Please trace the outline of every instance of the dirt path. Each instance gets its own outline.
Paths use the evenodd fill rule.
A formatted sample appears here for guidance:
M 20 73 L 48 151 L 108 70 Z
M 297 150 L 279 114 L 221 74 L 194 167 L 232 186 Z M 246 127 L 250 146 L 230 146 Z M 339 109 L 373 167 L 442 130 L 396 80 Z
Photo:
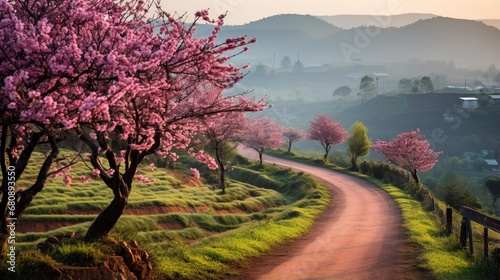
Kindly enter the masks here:
M 238 279 L 263 279 L 267 280 L 280 279 L 292 280 L 299 279 L 432 279 L 430 275 L 418 268 L 416 256 L 419 250 L 405 240 L 405 233 L 401 226 L 402 222 L 401 213 L 396 203 L 381 189 L 363 180 L 324 169 L 269 156 L 265 156 L 264 161 L 308 173 L 322 181 L 333 193 L 332 206 L 318 219 L 309 234 L 290 243 L 276 247 L 269 255 L 250 260 L 247 268 L 241 270 Z M 256 152 L 248 148 L 240 147 L 240 153 L 251 158 L 256 158 Z

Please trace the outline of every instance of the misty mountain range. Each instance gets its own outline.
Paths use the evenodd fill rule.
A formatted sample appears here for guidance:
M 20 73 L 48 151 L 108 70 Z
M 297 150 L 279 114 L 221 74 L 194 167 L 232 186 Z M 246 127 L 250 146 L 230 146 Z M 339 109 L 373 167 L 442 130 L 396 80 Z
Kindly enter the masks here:
M 453 61 L 458 66 L 470 68 L 482 67 L 495 63 L 500 66 L 500 56 L 498 52 L 500 45 L 500 29 L 490 25 L 499 24 L 500 20 L 488 20 L 484 22 L 469 20 L 440 17 L 429 14 L 411 14 L 377 18 L 373 16 L 351 15 L 326 17 L 316 17 L 308 15 L 287 15 L 273 16 L 242 25 L 224 26 L 219 35 L 220 39 L 244 35 L 257 38 L 257 43 L 249 47 L 251 51 L 237 58 L 254 64 L 261 63 L 267 66 L 278 68 L 282 58 L 287 55 L 294 61 L 298 59 L 306 66 L 317 66 L 326 64 L 347 65 L 354 63 L 377 64 L 411 60 Z M 200 25 L 197 32 L 199 36 L 207 36 L 211 30 L 210 25 Z

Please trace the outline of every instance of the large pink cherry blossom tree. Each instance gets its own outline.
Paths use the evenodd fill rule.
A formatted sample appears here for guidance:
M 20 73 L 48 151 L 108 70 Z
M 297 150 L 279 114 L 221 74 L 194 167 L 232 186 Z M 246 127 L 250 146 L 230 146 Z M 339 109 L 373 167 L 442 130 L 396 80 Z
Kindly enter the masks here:
M 325 151 L 324 157 L 324 161 L 328 161 L 328 156 L 330 151 L 335 145 L 343 143 L 348 135 L 348 134 L 342 126 L 341 123 L 336 121 L 331 117 L 322 114 L 318 114 L 314 121 L 311 121 L 307 133 L 307 137 L 311 140 L 315 140 L 320 142 Z
M 244 134 L 245 141 L 246 145 L 252 148 L 258 152 L 259 158 L 259 163 L 261 167 L 263 163 L 262 155 L 265 149 L 275 149 L 279 147 L 283 144 L 283 128 L 276 122 L 268 118 L 260 118 L 254 119 L 248 121 L 248 126 Z
M 247 50 L 246 45 L 254 42 L 244 37 L 230 38 L 218 43 L 217 35 L 224 22 L 224 15 L 213 21 L 209 18 L 207 10 L 196 13 L 193 24 L 186 26 L 183 20 L 174 18 L 157 6 L 158 14 L 162 15 L 159 32 L 155 33 L 153 24 L 143 21 L 140 13 L 135 13 L 135 25 L 127 34 L 128 42 L 125 46 L 127 59 L 131 64 L 132 84 L 119 99 L 106 103 L 109 116 L 80 123 L 77 129 L 79 137 L 91 150 L 90 164 L 99 174 L 104 183 L 113 191 L 114 197 L 109 206 L 101 212 L 88 230 L 85 239 L 94 240 L 107 234 L 114 226 L 125 209 L 139 165 L 146 157 L 155 153 L 174 160 L 178 158 L 172 148 L 187 150 L 193 157 L 213 168 L 217 167 L 213 159 L 203 151 L 195 151 L 190 148 L 191 139 L 213 123 L 218 122 L 225 112 L 247 112 L 261 110 L 266 106 L 263 102 L 245 98 L 242 94 L 234 95 L 225 94 L 225 90 L 232 87 L 243 78 L 242 69 L 227 62 L 232 56 Z M 214 24 L 214 28 L 209 38 L 196 38 L 194 34 L 198 21 L 207 21 Z M 118 149 L 110 146 L 112 139 L 119 139 Z
M 1 222 L 0 242 L 2 243 L 0 258 L 4 256 L 4 252 L 9 231 L 6 226 L 8 217 L 18 222 L 21 214 L 42 189 L 53 164 L 58 161 L 59 151 L 58 142 L 65 138 L 66 134 L 80 122 L 89 122 L 102 117 L 106 116 L 108 103 L 120 97 L 131 83 L 128 71 L 132 65 L 118 50 L 126 43 L 125 33 L 128 29 L 125 19 L 128 15 L 127 10 L 111 1 L 78 1 L 60 0 L 56 1 L 0 0 L 0 163 L 2 176 L 0 212 Z M 48 146 L 40 151 L 46 151 L 46 158 L 37 170 L 37 178 L 33 184 L 28 186 L 13 185 L 23 174 L 34 151 L 38 146 Z
M 410 172 L 415 181 L 416 184 L 419 184 L 419 179 L 417 171 L 426 171 L 432 169 L 437 162 L 439 155 L 443 152 L 435 152 L 430 148 L 430 144 L 424 137 L 418 129 L 412 131 L 399 134 L 393 141 L 385 141 L 377 140 L 375 144 L 371 147 L 372 150 L 383 153 L 388 161 Z
M 186 26 L 182 18 L 174 18 L 156 5 L 161 21 L 146 21 L 146 13 L 154 6 L 152 2 L 136 1 L 126 2 L 110 0 L 42 0 L 38 1 L 20 0 L 12 1 L 0 0 L 0 77 L 1 165 L 3 174 L 2 191 L 2 239 L 7 236 L 5 221 L 9 194 L 7 176 L 10 166 L 14 166 L 17 181 L 37 145 L 49 143 L 51 151 L 40 169 L 38 179 L 33 186 L 15 194 L 19 206 L 27 206 L 37 192 L 42 189 L 50 167 L 58 155 L 57 141 L 64 138 L 69 131 L 74 131 L 90 150 L 89 165 L 115 195 L 113 201 L 96 219 L 86 234 L 86 240 L 95 240 L 105 235 L 113 228 L 127 204 L 136 171 L 145 157 L 154 153 L 177 158 L 171 148 L 188 149 L 192 136 L 198 133 L 206 122 L 216 122 L 218 114 L 226 112 L 243 112 L 261 110 L 264 104 L 240 95 L 230 96 L 223 92 L 242 79 L 241 68 L 228 63 L 231 57 L 246 50 L 246 45 L 253 42 L 245 37 L 230 38 L 220 42 L 215 40 L 223 23 L 224 15 L 212 21 L 206 11 L 197 12 L 193 25 Z M 209 38 L 195 38 L 194 33 L 198 21 L 208 21 L 215 26 Z M 202 151 L 189 150 L 193 157 L 212 166 L 214 161 Z M 19 207 L 15 215 L 24 208 Z

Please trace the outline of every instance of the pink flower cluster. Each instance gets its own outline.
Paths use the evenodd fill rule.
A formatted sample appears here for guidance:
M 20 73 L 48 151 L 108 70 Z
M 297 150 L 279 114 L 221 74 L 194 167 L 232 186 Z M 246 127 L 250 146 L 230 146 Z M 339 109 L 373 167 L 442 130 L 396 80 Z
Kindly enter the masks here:
M 190 168 L 190 170 L 193 174 L 195 179 L 199 179 L 200 177 L 200 173 L 198 169 L 194 168 Z
M 153 179 L 148 178 L 142 175 L 137 175 L 135 178 L 136 181 L 146 184 L 150 184 L 156 181 L 157 180 L 153 178 Z

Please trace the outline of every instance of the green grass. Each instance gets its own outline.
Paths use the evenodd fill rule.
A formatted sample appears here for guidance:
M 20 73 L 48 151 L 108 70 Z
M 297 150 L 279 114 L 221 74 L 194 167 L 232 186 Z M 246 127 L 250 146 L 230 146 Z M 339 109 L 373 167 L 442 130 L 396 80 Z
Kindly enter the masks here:
M 306 233 L 316 217 L 326 209 L 330 200 L 330 193 L 326 188 L 311 178 L 302 174 L 272 166 L 259 167 L 256 163 L 240 159 L 241 163 L 236 165 L 228 174 L 227 188 L 224 194 L 207 184 L 195 181 L 185 164 L 177 162 L 175 171 L 158 168 L 154 171 L 143 165 L 137 173 L 148 178 L 156 178 L 155 182 L 148 184 L 134 182 L 127 208 L 141 215 L 123 215 L 110 234 L 113 239 L 129 241 L 133 239 L 149 252 L 154 267 L 155 276 L 174 279 L 218 279 L 237 273 L 230 268 L 236 263 L 242 263 L 247 258 L 265 253 L 271 246 L 282 243 Z M 69 174 L 73 176 L 73 182 L 70 187 L 64 186 L 61 178 L 49 178 L 43 190 L 36 197 L 19 222 L 63 223 L 72 225 L 45 232 L 16 233 L 16 249 L 24 255 L 33 254 L 42 268 L 49 266 L 56 267 L 62 264 L 97 265 L 102 259 L 101 250 L 95 250 L 93 244 L 66 244 L 60 249 L 51 253 L 53 258 L 36 253 L 36 245 L 49 237 L 70 232 L 85 232 L 100 211 L 109 204 L 113 194 L 100 180 L 93 180 L 87 183 L 79 182 L 79 175 L 91 176 L 91 172 L 83 163 L 76 163 Z M 35 166 L 43 160 L 43 155 L 36 155 L 25 174 L 18 182 L 18 187 L 28 188 L 36 177 L 32 173 L 36 172 Z
M 281 150 L 268 152 L 271 155 L 307 163 L 313 165 L 327 168 L 356 176 L 369 181 L 385 190 L 398 204 L 402 211 L 403 215 L 404 227 L 407 231 L 409 240 L 424 249 L 418 258 L 421 262 L 421 267 L 427 269 L 438 279 L 468 279 L 494 279 L 494 275 L 487 262 L 482 262 L 478 256 L 470 256 L 465 250 L 460 249 L 457 234 L 446 236 L 446 231 L 435 212 L 426 211 L 419 201 L 413 199 L 410 195 L 399 188 L 367 176 L 345 170 L 328 163 L 325 164 L 308 156 L 298 155 L 293 153 L 289 154 Z M 454 212 L 455 223 L 459 223 L 459 214 Z M 438 201 L 439 208 L 445 209 L 444 203 Z

